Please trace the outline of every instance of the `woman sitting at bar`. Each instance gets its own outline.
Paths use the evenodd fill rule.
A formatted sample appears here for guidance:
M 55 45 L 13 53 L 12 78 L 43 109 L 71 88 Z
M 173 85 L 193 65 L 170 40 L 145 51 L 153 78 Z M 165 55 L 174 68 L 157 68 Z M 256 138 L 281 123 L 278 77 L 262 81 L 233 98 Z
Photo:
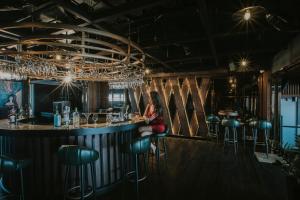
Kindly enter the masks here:
M 160 133 L 164 132 L 166 128 L 163 118 L 163 111 L 161 105 L 159 96 L 157 92 L 155 91 L 151 91 L 150 94 L 150 102 L 147 106 L 143 117 L 144 117 L 147 126 L 143 126 L 139 128 L 139 133 L 140 131 L 141 136 L 146 136 L 158 133 Z M 151 147 L 154 153 L 156 148 L 154 144 L 151 144 Z

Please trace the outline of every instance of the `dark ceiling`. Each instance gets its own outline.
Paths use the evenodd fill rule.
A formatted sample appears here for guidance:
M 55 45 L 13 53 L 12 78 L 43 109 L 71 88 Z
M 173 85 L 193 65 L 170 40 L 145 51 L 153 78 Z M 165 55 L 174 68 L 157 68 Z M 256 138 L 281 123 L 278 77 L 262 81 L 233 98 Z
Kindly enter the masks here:
M 195 71 L 220 68 L 228 68 L 229 62 L 237 62 L 243 57 L 247 57 L 253 66 L 261 68 L 270 68 L 273 56 L 280 50 L 285 48 L 290 40 L 299 33 L 300 17 L 299 6 L 296 0 L 263 0 L 259 1 L 225 0 L 127 0 L 34 0 L 0 0 L 0 22 L 3 26 L 13 22 L 41 22 L 73 24 L 101 29 L 129 37 L 140 45 L 147 54 L 147 66 L 156 71 Z M 232 17 L 233 13 L 242 8 L 251 5 L 261 5 L 270 13 L 284 19 L 288 22 L 282 25 L 273 20 L 273 25 L 281 27 L 279 32 L 262 16 L 258 16 L 249 24 L 244 23 L 240 24 Z M 0 30 L 0 40 L 9 40 L 6 34 Z

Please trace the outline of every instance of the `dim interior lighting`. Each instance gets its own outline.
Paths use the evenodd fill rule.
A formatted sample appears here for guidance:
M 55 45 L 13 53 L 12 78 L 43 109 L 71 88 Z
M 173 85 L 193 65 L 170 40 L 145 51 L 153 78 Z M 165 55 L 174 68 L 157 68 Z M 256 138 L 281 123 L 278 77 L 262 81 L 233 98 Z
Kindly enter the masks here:
M 69 73 L 68 75 L 64 77 L 63 82 L 63 83 L 67 84 L 71 83 L 73 79 L 71 75 Z
M 242 67 L 246 67 L 248 64 L 248 60 L 244 58 L 242 60 L 241 58 L 240 64 Z
M 57 60 L 61 60 L 62 56 L 61 58 L 61 55 L 56 55 L 55 58 Z
M 246 21 L 250 20 L 251 16 L 251 12 L 249 10 L 246 10 L 245 14 L 244 12 L 244 20 Z
M 150 70 L 148 69 L 146 69 L 145 72 L 146 74 L 150 74 Z

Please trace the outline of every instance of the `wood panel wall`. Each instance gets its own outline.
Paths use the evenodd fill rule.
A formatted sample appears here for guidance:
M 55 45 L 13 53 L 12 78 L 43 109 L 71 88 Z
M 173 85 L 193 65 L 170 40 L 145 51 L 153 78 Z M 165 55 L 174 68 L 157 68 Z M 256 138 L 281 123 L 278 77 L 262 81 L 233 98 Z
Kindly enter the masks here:
M 266 71 L 260 75 L 258 79 L 258 91 L 259 89 L 258 98 L 258 107 L 259 105 L 258 114 L 260 119 L 271 120 L 271 105 L 272 107 L 271 100 L 271 71 Z
M 150 91 L 157 91 L 160 96 L 163 109 L 165 123 L 170 127 L 171 134 L 182 135 L 191 137 L 196 136 L 206 136 L 207 132 L 207 126 L 205 120 L 205 112 L 204 107 L 210 84 L 210 77 L 201 77 L 191 74 L 184 76 L 173 76 L 151 77 L 140 87 L 128 90 L 131 101 L 131 107 L 134 108 L 142 115 L 144 114 L 140 105 L 144 104 L 145 107 L 149 103 Z M 189 119 L 186 108 L 189 95 L 191 96 L 193 107 L 193 112 L 190 119 Z M 174 112 L 170 110 L 170 100 L 172 95 L 174 95 L 176 111 L 173 120 L 169 113 Z
M 109 91 L 109 87 L 107 82 L 89 82 L 88 85 L 88 98 L 87 96 L 88 104 L 88 110 L 86 110 L 90 112 L 94 112 L 98 111 L 99 108 L 107 108 L 109 104 L 108 99 Z

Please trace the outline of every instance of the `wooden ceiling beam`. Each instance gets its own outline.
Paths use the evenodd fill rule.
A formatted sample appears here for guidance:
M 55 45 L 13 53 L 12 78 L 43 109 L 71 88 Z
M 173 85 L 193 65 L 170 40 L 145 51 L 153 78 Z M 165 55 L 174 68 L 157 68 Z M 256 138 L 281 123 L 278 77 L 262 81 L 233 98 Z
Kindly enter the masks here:
M 93 23 L 92 19 L 91 21 L 91 16 L 90 16 L 74 5 L 70 2 L 65 0 L 54 0 L 57 4 L 64 8 L 65 10 L 78 18 L 79 18 L 86 22 L 84 25 L 87 26 L 87 25 L 91 25 L 98 29 L 102 30 L 106 30 L 104 28 L 97 24 Z M 81 26 L 83 25 L 78 25 Z
M 55 5 L 56 7 L 55 2 L 51 1 L 47 1 L 43 3 L 34 8 L 30 14 L 24 17 L 20 18 L 14 21 L 17 22 L 22 22 L 33 17 L 38 15 L 44 11 L 45 10 L 53 8 Z
M 165 3 L 165 1 L 163 0 L 157 0 L 153 1 L 147 0 L 138 0 L 140 1 L 136 1 L 124 4 L 120 6 L 114 7 L 106 11 L 101 11 L 101 10 L 94 14 L 95 17 L 92 22 L 94 23 L 98 23 L 109 20 L 116 17 L 131 13 L 135 11 L 143 9 L 157 6 Z
M 211 25 L 211 21 L 208 15 L 207 8 L 207 6 L 205 0 L 197 0 L 201 22 L 205 30 L 210 45 L 211 51 L 215 60 L 216 67 L 217 66 L 219 65 L 217 53 L 213 37 L 212 38 L 211 28 L 210 23 Z

